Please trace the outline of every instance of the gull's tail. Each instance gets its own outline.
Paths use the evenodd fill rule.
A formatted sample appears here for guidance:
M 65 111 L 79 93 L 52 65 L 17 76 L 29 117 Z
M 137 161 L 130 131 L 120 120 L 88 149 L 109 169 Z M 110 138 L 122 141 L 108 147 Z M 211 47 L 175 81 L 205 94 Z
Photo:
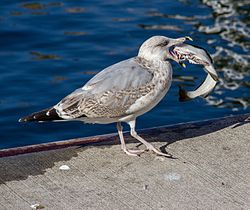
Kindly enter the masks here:
M 27 116 L 23 117 L 19 119 L 19 122 L 23 122 L 36 121 L 51 121 L 58 120 L 62 120 L 64 119 L 59 116 L 54 108 L 47 108 L 49 109 L 45 109 L 41 111 L 33 113 Z

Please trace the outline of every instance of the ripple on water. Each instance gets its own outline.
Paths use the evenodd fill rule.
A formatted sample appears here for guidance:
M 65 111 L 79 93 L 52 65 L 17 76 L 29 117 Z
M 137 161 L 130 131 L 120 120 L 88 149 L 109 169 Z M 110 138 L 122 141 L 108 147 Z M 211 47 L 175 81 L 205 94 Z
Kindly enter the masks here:
M 221 93 L 217 96 L 209 97 L 207 99 L 209 104 L 215 103 L 218 107 L 229 108 L 233 111 L 238 111 L 240 108 L 245 109 L 250 106 L 249 100 L 250 96 L 249 92 L 249 87 L 242 85 L 248 81 L 249 81 L 250 71 L 249 65 L 250 59 L 249 51 L 250 47 L 250 33 L 249 22 L 247 25 L 246 16 L 250 15 L 250 10 L 246 7 L 249 2 L 245 1 L 217 0 L 203 0 L 203 3 L 212 8 L 214 16 L 214 21 L 203 25 L 198 26 L 198 30 L 206 34 L 218 34 L 226 43 L 226 45 L 218 46 L 222 44 L 209 40 L 207 44 L 214 45 L 216 52 L 212 55 L 216 68 L 220 72 L 220 81 L 216 88 Z M 217 102 L 223 100 L 222 104 Z M 244 97 L 239 98 L 239 94 Z M 230 95 L 235 97 L 227 97 Z

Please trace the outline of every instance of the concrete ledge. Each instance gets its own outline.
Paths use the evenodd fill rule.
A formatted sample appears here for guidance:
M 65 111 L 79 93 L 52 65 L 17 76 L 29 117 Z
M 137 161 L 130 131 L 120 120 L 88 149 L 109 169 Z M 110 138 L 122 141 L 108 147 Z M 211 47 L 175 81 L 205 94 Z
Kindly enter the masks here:
M 250 114 L 243 114 L 245 115 L 240 115 L 221 118 L 211 119 L 202 121 L 198 121 L 186 123 L 182 123 L 173 125 L 157 127 L 146 129 L 142 129 L 137 132 L 140 134 L 146 135 L 149 138 L 169 132 L 189 130 L 201 127 L 202 126 L 207 128 L 201 132 L 198 130 L 189 134 L 186 138 L 194 137 L 200 135 L 204 135 L 234 124 L 237 126 L 244 124 L 246 119 L 250 118 Z M 106 142 L 108 144 L 119 144 L 119 141 L 114 141 L 118 136 L 117 132 L 111 134 L 101 135 L 82 138 L 78 138 L 69 140 L 57 141 L 52 142 L 26 146 L 13 148 L 5 149 L 0 150 L 0 158 L 10 156 L 28 153 L 58 149 L 73 146 L 84 146 L 96 143 Z M 123 132 L 128 141 L 135 141 L 129 136 L 128 132 Z M 169 143 L 180 140 L 181 136 L 178 139 L 176 135 L 174 138 L 168 140 Z
M 1 209 L 29 209 L 32 204 L 39 204 L 47 209 L 127 209 L 249 209 L 250 203 L 250 166 L 249 162 L 250 156 L 250 114 L 235 116 L 198 122 L 194 122 L 170 126 L 153 128 L 140 131 L 141 135 L 162 150 L 166 150 L 177 159 L 170 159 L 156 156 L 148 151 L 139 157 L 130 157 L 121 152 L 117 134 L 78 139 L 9 149 L 0 151 L 0 164 L 1 168 L 0 179 L 0 197 Z M 130 142 L 129 147 L 143 147 L 126 134 L 126 140 Z M 61 165 L 67 165 L 70 170 L 60 170 Z

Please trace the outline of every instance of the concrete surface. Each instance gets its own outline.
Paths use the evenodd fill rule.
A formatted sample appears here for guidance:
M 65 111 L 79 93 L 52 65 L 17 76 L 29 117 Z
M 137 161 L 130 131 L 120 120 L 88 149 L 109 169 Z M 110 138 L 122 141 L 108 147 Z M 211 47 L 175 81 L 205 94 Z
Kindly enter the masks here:
M 6 210 L 14 209 L 23 210 L 32 209 L 31 205 L 40 204 L 38 208 L 63 210 L 100 209 L 115 210 L 140 209 L 179 209 L 224 209 L 250 209 L 250 114 L 202 122 L 183 124 L 140 131 L 143 136 L 157 147 L 166 150 L 173 155 L 176 159 L 163 158 L 149 152 L 144 153 L 141 157 L 131 157 L 124 154 L 119 148 L 117 135 L 111 138 L 113 142 L 108 141 L 91 145 L 73 146 L 61 149 L 32 153 L 0 158 L 1 171 L 0 176 L 0 210 Z M 129 147 L 137 147 L 139 143 L 128 143 Z M 65 170 L 60 169 L 61 165 L 66 165 Z M 127 135 L 127 139 L 131 140 Z

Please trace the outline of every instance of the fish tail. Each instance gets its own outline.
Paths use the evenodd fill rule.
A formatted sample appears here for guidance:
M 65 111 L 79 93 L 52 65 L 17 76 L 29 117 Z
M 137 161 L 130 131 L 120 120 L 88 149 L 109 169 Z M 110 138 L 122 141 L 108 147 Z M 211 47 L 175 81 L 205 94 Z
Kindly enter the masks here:
M 182 102 L 187 101 L 193 99 L 191 98 L 187 95 L 187 91 L 184 90 L 184 88 L 183 90 L 181 86 L 179 86 L 179 101 Z
M 62 120 L 64 119 L 59 116 L 54 108 L 47 108 L 49 109 L 45 109 L 38 112 L 33 113 L 27 116 L 23 117 L 19 119 L 19 122 L 23 122 L 38 121 L 51 121 L 58 120 Z

